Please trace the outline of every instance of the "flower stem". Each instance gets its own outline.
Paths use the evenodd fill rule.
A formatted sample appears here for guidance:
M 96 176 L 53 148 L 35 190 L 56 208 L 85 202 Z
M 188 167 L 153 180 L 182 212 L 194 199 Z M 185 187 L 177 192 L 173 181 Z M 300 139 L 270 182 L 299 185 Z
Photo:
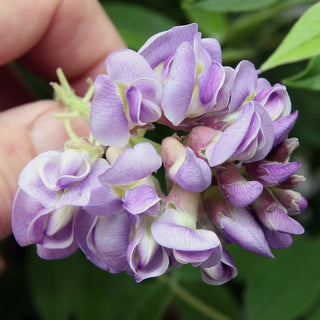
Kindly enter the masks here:
M 186 302 L 195 309 L 197 310 L 204 315 L 206 315 L 209 319 L 216 320 L 231 320 L 231 319 L 203 302 L 184 288 L 178 284 L 176 280 L 165 275 L 159 278 L 159 279 L 167 284 L 170 288 L 178 297 Z

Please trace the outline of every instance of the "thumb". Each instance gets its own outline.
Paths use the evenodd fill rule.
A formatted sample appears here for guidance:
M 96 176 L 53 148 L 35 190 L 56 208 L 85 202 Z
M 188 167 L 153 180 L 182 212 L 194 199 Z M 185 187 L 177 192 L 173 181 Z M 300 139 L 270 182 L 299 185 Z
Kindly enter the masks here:
M 64 127 L 64 121 L 53 117 L 54 113 L 60 112 L 64 109 L 58 102 L 51 100 L 46 100 L 27 104 L 14 108 L 5 111 L 0 113 L 0 217 L 0 240 L 11 234 L 11 211 L 13 198 L 18 187 L 17 182 L 18 176 L 26 164 L 39 153 L 49 150 L 54 150 L 61 149 L 68 139 L 68 135 Z M 89 126 L 83 119 L 75 119 L 72 123 L 73 128 L 79 136 L 86 136 L 89 131 Z

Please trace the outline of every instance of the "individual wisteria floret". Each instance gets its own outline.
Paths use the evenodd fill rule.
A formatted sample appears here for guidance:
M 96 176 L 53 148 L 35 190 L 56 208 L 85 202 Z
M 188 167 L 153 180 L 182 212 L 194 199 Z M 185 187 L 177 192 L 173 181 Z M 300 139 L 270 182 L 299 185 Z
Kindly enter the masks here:
M 41 154 L 28 163 L 21 173 L 18 180 L 19 188 L 15 196 L 12 215 L 12 222 L 13 232 L 17 241 L 21 245 L 37 244 L 37 251 L 40 256 L 47 259 L 61 258 L 70 255 L 79 247 L 74 235 L 74 222 L 80 208 L 89 202 L 92 191 L 92 187 L 98 183 L 98 176 L 106 170 L 106 162 L 100 159 L 102 151 L 100 147 L 96 148 L 84 141 L 79 144 L 67 144 L 63 151 L 49 151 Z
M 285 87 L 280 84 L 271 85 L 248 60 L 241 61 L 235 68 L 222 65 L 220 44 L 214 39 L 202 39 L 196 23 L 172 28 L 151 37 L 138 52 L 128 49 L 120 50 L 110 54 L 106 61 L 106 74 L 99 75 L 95 81 L 93 98 L 90 107 L 91 88 L 83 99 L 75 96 L 61 73 L 59 75 L 62 86 L 54 84 L 58 99 L 66 103 L 66 113 L 59 116 L 66 118 L 66 126 L 71 138 L 63 150 L 46 152 L 38 156 L 27 165 L 19 177 L 19 189 L 14 200 L 12 216 L 13 231 L 19 245 L 37 244 L 38 255 L 46 259 L 63 258 L 80 248 L 89 260 L 100 268 L 112 273 L 126 271 L 138 282 L 148 278 L 160 276 L 185 264 L 200 268 L 203 282 L 214 285 L 222 284 L 237 276 L 236 266 L 227 248 L 229 244 L 236 243 L 246 250 L 268 257 L 273 257 L 272 249 L 287 248 L 293 243 L 292 235 L 302 234 L 305 228 L 293 217 L 307 208 L 307 200 L 295 189 L 305 179 L 297 173 L 301 164 L 290 160 L 291 154 L 298 146 L 298 138 L 287 138 L 298 117 L 298 111 L 291 112 L 291 102 Z M 72 130 L 68 119 L 74 114 L 87 118 L 88 113 L 91 133 L 86 139 L 79 139 Z M 159 144 L 147 139 L 148 131 L 154 129 L 156 123 L 169 127 L 178 132 L 164 138 Z M 161 166 L 165 172 L 160 184 L 156 177 Z

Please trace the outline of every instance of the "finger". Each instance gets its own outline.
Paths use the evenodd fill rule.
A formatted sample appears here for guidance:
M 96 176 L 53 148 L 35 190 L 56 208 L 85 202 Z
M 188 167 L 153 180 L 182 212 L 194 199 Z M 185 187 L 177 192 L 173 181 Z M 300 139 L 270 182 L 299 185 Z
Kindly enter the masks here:
M 85 88 L 85 81 L 87 77 L 95 78 L 98 73 L 104 72 L 104 60 L 110 52 L 125 46 L 122 40 L 97 0 L 51 0 L 47 1 L 35 0 L 16 0 L 12 6 L 12 0 L 1 0 L 0 11 L 6 14 L 0 15 L 0 25 L 5 27 L 0 29 L 0 37 L 2 44 L 0 55 L 0 66 L 18 58 L 35 72 L 49 80 L 55 79 L 56 68 L 61 67 L 68 78 L 79 92 L 83 93 Z
M 10 216 L 12 203 L 17 187 L 17 178 L 24 166 L 28 162 L 38 154 L 49 149 L 56 150 L 61 149 L 64 142 L 69 139 L 65 128 L 63 120 L 54 118 L 54 113 L 62 111 L 63 107 L 57 101 L 47 100 L 28 104 L 2 112 L 0 119 L 0 190 L 0 240 L 11 233 L 11 223 Z M 87 136 L 88 132 L 88 125 L 81 119 L 75 119 L 72 123 L 73 127 L 78 134 L 82 136 Z

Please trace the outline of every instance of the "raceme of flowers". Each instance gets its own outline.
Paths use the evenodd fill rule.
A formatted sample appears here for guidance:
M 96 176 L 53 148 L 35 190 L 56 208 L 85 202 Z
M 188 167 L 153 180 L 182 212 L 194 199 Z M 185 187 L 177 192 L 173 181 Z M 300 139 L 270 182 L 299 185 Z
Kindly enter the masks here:
M 65 121 L 71 138 L 60 151 L 49 151 L 39 155 L 26 166 L 19 177 L 19 187 L 13 204 L 12 221 L 14 236 L 21 246 L 36 244 L 38 255 L 46 260 L 67 257 L 80 248 L 89 260 L 100 268 L 115 273 L 126 271 L 138 282 L 147 278 L 160 276 L 172 269 L 187 263 L 200 268 L 204 282 L 216 285 L 223 284 L 236 276 L 237 270 L 227 248 L 228 244 L 236 243 L 247 250 L 263 256 L 273 257 L 271 249 L 285 248 L 292 244 L 292 235 L 302 234 L 305 229 L 292 217 L 305 209 L 308 203 L 295 189 L 305 178 L 296 174 L 301 164 L 289 160 L 291 155 L 298 145 L 297 138 L 287 138 L 298 116 L 297 110 L 291 114 L 291 102 L 285 87 L 281 84 L 271 85 L 265 78 L 258 78 L 259 72 L 250 61 L 242 61 L 234 68 L 222 65 L 220 44 L 214 39 L 202 39 L 195 23 L 174 28 L 151 37 L 138 52 L 128 49 L 113 52 L 106 60 L 106 74 L 99 75 L 95 81 L 93 99 L 89 93 L 82 99 L 75 96 L 63 78 L 61 87 L 54 83 L 56 94 L 66 105 Z M 145 138 L 145 133 L 153 129 L 155 122 L 184 133 L 166 137 L 160 145 Z M 80 139 L 71 131 L 69 119 L 73 116 L 81 116 L 89 121 L 91 133 L 89 137 Z M 162 165 L 165 169 L 166 195 L 162 190 L 154 174 Z

